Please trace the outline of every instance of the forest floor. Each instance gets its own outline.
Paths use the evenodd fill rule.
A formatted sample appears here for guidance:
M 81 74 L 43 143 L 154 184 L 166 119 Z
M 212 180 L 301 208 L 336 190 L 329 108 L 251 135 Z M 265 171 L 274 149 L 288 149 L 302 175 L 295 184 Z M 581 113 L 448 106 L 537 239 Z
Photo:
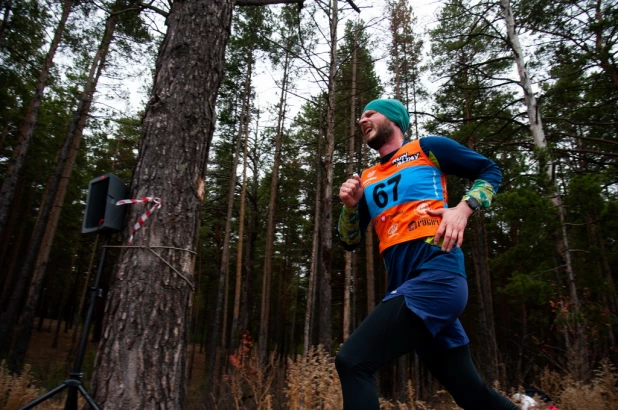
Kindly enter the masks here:
M 73 344 L 73 328 L 65 332 L 63 328 L 59 331 L 57 347 L 53 348 L 52 343 L 56 326 L 56 321 L 46 319 L 39 330 L 34 329 L 26 356 L 26 363 L 31 366 L 30 372 L 34 378 L 37 386 L 42 389 L 48 391 L 61 384 L 73 372 L 75 354 L 69 355 L 72 348 L 76 351 L 79 346 L 82 330 L 80 329 Z M 190 387 L 197 388 L 203 377 L 205 366 L 205 351 L 200 352 L 200 346 L 191 345 L 188 355 L 192 355 L 194 348 L 191 376 L 191 383 Z M 90 337 L 85 350 L 85 354 L 81 370 L 84 374 L 83 381 L 87 390 L 93 371 L 98 342 L 93 342 Z
M 33 331 L 25 362 L 31 367 L 25 379 L 23 375 L 16 379 L 11 377 L 5 367 L 0 367 L 0 410 L 15 410 L 46 392 L 58 386 L 69 377 L 74 365 L 74 354 L 70 355 L 71 348 L 77 349 L 80 341 L 81 331 L 77 334 L 73 344 L 73 329 L 66 332 L 62 328 L 59 334 L 57 348 L 51 348 L 56 328 L 56 321 L 44 320 L 40 330 Z M 561 410 L 587 409 L 592 410 L 618 409 L 618 371 L 609 361 L 605 361 L 602 367 L 596 371 L 593 379 L 586 383 L 575 382 L 567 376 L 551 372 L 544 373 L 539 381 L 539 387 L 550 394 Z M 292 403 L 295 398 L 294 393 L 308 391 L 329 403 L 340 403 L 340 394 L 332 358 L 325 352 L 321 357 L 319 353 L 311 358 L 312 368 L 319 374 L 310 376 L 299 371 L 300 363 L 290 363 L 287 385 L 298 389 L 290 388 L 288 408 L 299 408 Z M 190 345 L 188 356 L 191 363 L 190 382 L 187 394 L 187 409 L 203 409 L 205 387 L 204 382 L 205 354 L 199 345 Z M 82 367 L 84 387 L 88 391 L 98 344 L 89 340 L 87 346 Z M 63 410 L 66 393 L 64 392 L 38 406 L 36 410 Z M 251 384 L 268 379 L 264 373 L 265 378 L 257 378 L 249 371 L 244 379 L 235 379 L 243 372 L 231 372 L 230 385 Z M 412 408 L 435 409 L 454 409 L 453 401 L 449 397 L 429 407 L 412 405 Z M 411 408 L 403 404 L 396 404 L 384 401 L 382 407 L 390 410 Z M 254 400 L 265 398 L 267 402 L 272 392 L 265 391 L 264 397 L 256 395 Z M 316 380 L 320 381 L 320 390 L 313 389 L 312 384 Z M 241 401 L 246 398 L 241 394 L 230 396 Z M 410 403 L 422 404 L 410 397 Z M 267 404 L 253 408 L 270 408 Z M 305 401 L 314 398 L 311 396 L 303 396 Z M 220 408 L 235 408 L 229 404 Z M 341 408 L 339 405 L 322 408 Z M 79 401 L 84 403 L 80 394 Z

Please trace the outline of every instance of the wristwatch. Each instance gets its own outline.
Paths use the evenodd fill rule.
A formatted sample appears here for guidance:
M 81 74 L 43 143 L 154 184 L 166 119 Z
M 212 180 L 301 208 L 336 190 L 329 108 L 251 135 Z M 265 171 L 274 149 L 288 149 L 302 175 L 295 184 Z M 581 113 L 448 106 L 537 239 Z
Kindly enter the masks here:
M 465 199 L 465 201 L 470 208 L 475 212 L 479 211 L 481 209 L 481 205 L 479 201 L 475 198 L 473 197 L 469 197 Z

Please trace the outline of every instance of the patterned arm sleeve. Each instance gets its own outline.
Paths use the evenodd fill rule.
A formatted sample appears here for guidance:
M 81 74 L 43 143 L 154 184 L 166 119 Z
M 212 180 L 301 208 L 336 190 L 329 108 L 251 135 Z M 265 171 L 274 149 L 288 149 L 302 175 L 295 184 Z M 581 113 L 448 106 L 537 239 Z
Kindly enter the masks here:
M 342 242 L 346 250 L 352 250 L 360 244 L 362 238 L 360 226 L 360 215 L 358 207 L 351 207 L 344 205 L 341 211 L 338 223 L 338 233 L 340 241 Z
M 490 206 L 496 194 L 494 187 L 488 182 L 481 179 L 475 180 L 471 189 L 463 196 L 462 201 L 472 197 L 476 199 L 481 205 L 481 209 L 488 209 Z

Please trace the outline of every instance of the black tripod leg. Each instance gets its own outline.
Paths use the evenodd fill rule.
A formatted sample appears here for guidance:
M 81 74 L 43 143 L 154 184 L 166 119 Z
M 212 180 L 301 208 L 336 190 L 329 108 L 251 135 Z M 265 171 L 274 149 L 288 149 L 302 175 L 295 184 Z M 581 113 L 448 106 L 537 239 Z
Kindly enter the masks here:
M 81 385 L 77 386 L 77 387 L 82 394 L 83 396 L 90 405 L 94 410 L 101 410 L 93 399 L 88 393 L 85 388 Z
M 19 410 L 25 410 L 30 409 L 34 407 L 63 390 L 68 387 L 68 385 L 63 383 L 57 387 L 41 396 L 33 401 L 20 408 Z
M 70 386 L 65 403 L 65 407 L 64 410 L 78 410 L 77 393 L 78 384 L 75 384 Z
M 20 410 L 26 410 L 32 408 L 58 393 L 68 387 L 69 389 L 65 403 L 65 410 L 77 410 L 78 405 L 77 396 L 77 389 L 81 392 L 86 400 L 94 410 L 101 410 L 82 385 L 82 377 L 81 368 L 83 361 L 92 317 L 97 296 L 100 291 L 99 282 L 101 276 L 110 239 L 110 234 L 107 232 L 95 280 L 94 286 L 91 289 L 92 294 L 89 309 L 87 314 L 81 339 L 71 378 L 66 380 L 63 384 L 22 407 Z

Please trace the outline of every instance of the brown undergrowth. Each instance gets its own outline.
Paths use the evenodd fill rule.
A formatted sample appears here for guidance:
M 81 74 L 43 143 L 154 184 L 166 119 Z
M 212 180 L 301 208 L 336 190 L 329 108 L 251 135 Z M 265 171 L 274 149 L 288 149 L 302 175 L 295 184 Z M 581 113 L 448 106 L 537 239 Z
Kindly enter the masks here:
M 40 388 L 36 387 L 36 381 L 30 370 L 30 366 L 26 364 L 21 375 L 11 375 L 4 361 L 0 364 L 0 409 L 12 410 L 17 409 L 30 402 L 40 396 L 44 391 Z M 56 401 L 50 400 L 41 404 L 37 408 L 43 410 L 54 410 L 64 408 L 64 403 Z
M 335 368 L 333 356 L 320 347 L 312 347 L 305 358 L 301 355 L 285 358 L 272 354 L 263 366 L 258 366 L 253 343 L 247 334 L 240 349 L 228 358 L 228 369 L 218 382 L 214 392 L 207 397 L 203 374 L 205 364 L 203 351 L 194 355 L 192 377 L 184 410 L 245 410 L 296 410 L 307 409 L 340 410 L 342 406 L 340 385 Z M 59 350 L 50 349 L 45 342 L 38 343 L 35 331 L 33 352 L 29 352 L 26 359 L 33 367 L 27 366 L 21 376 L 12 376 L 3 362 L 0 366 L 0 410 L 12 410 L 17 409 L 54 387 L 66 377 L 65 355 L 58 352 L 66 350 L 69 343 L 61 338 Z M 578 382 L 566 375 L 548 370 L 543 371 L 535 384 L 550 396 L 560 410 L 618 410 L 618 372 L 615 366 L 606 360 L 601 363 L 592 380 L 587 383 Z M 381 400 L 381 410 L 454 410 L 458 408 L 446 391 L 438 391 L 434 397 L 419 400 L 413 388 L 413 383 L 409 381 L 404 402 Z M 64 409 L 64 393 L 35 407 L 41 410 Z M 89 379 L 96 345 L 91 344 L 84 366 L 87 374 L 84 379 L 86 383 Z M 495 390 L 501 391 L 500 386 L 494 385 Z M 49 339 L 43 332 L 41 339 Z M 545 410 L 541 407 L 534 410 Z
M 540 389 L 546 392 L 555 400 L 556 404 L 560 410 L 618 410 L 618 374 L 615 366 L 605 358 L 601 363 L 599 368 L 594 373 L 594 377 L 590 383 L 584 383 L 574 380 L 568 375 L 565 376 L 556 372 L 544 370 L 540 378 L 539 385 Z

